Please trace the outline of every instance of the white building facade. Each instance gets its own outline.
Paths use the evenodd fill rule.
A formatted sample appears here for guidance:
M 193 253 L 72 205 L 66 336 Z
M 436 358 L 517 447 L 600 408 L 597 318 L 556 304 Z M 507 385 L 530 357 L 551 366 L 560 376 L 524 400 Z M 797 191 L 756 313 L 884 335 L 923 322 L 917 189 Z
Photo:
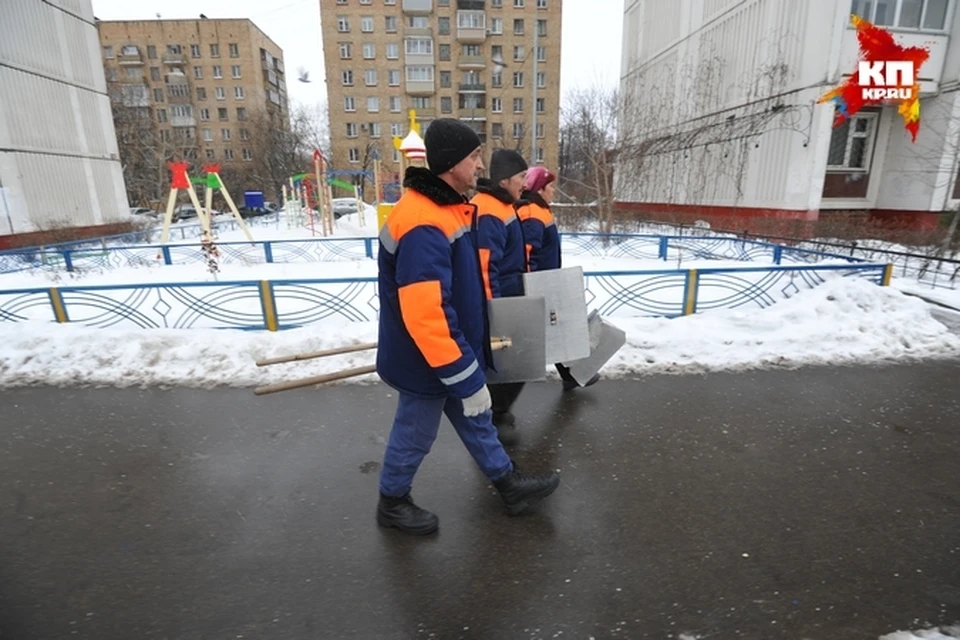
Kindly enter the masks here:
M 69 227 L 81 235 L 97 235 L 111 231 L 110 226 L 130 219 L 114 127 L 91 0 L 1 0 L 0 5 L 0 247 L 48 242 L 52 232 Z
M 960 204 L 957 177 L 960 135 L 960 48 L 951 34 L 960 33 L 959 0 L 673 0 L 626 0 L 621 78 L 622 114 L 614 197 L 626 208 L 643 212 L 756 215 L 815 220 L 821 211 L 853 210 L 900 215 L 951 210 Z M 917 143 L 913 143 L 895 106 L 865 109 L 842 127 L 833 128 L 834 105 L 816 100 L 850 76 L 858 64 L 858 43 L 851 12 L 890 29 L 900 44 L 928 46 L 931 55 L 921 69 L 921 122 Z

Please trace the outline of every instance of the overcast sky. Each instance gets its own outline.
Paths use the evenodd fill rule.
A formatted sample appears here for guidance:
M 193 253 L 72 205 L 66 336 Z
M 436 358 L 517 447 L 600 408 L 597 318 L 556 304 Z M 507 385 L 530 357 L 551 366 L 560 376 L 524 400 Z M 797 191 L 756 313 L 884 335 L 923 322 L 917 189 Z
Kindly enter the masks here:
M 269 4 L 263 0 L 92 0 L 94 13 L 100 20 L 153 19 L 158 12 L 166 19 L 198 18 L 201 12 L 209 18 L 249 18 L 283 49 L 287 74 L 288 91 L 293 101 L 309 104 L 325 101 L 324 68 L 318 0 L 274 0 Z M 565 96 L 570 89 L 600 84 L 615 85 L 619 77 L 623 11 L 623 0 L 563 0 L 561 91 Z M 297 81 L 297 70 L 302 67 L 309 71 L 312 82 L 308 84 Z

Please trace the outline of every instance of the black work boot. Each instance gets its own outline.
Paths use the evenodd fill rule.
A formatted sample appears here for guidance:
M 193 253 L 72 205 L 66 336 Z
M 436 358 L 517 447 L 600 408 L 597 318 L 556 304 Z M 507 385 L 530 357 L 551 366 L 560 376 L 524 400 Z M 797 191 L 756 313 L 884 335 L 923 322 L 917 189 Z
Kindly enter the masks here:
M 381 493 L 377 511 L 377 521 L 380 526 L 397 528 L 405 532 L 415 535 L 427 535 L 437 531 L 439 524 L 438 516 L 415 505 L 409 493 L 405 496 L 400 498 L 386 496 Z
M 505 446 L 516 444 L 518 440 L 518 431 L 515 424 L 516 420 L 513 414 L 508 411 L 500 413 L 494 413 L 492 421 L 497 430 L 499 441 Z
M 520 473 L 514 464 L 514 469 L 502 478 L 494 482 L 494 486 L 498 491 L 504 503 L 507 513 L 512 516 L 518 515 L 555 491 L 561 480 L 555 472 L 546 475 L 530 476 Z

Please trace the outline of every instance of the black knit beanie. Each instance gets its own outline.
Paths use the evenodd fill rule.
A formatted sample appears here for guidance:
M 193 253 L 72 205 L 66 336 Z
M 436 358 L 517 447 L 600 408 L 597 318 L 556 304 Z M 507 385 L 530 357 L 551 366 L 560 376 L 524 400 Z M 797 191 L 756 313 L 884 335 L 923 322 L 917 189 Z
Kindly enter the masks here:
M 491 156 L 490 169 L 490 176 L 491 182 L 496 186 L 501 180 L 508 179 L 528 169 L 528 166 L 521 154 L 516 151 L 507 149 L 496 149 Z
M 436 175 L 445 173 L 467 157 L 481 145 L 481 141 L 477 133 L 467 125 L 457 120 L 449 118 L 442 118 L 433 121 L 428 127 L 424 137 L 427 163 L 430 171 Z

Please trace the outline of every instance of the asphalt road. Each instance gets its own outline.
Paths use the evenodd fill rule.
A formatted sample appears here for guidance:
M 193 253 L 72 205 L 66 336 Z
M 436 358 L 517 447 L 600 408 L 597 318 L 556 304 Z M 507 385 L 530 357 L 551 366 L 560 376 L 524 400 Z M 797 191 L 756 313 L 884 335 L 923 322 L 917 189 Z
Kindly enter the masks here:
M 447 425 L 419 474 L 413 496 L 442 519 L 439 535 L 422 540 L 374 526 L 378 472 L 395 400 L 384 386 L 346 386 L 257 397 L 244 390 L 62 390 L 43 388 L 0 392 L 0 639 L 69 638 L 113 639 L 516 638 L 721 638 L 871 640 L 897 630 L 960 622 L 960 362 L 939 362 L 866 368 L 834 368 L 610 381 L 564 396 L 556 384 L 529 385 L 518 404 L 524 439 L 512 453 L 525 469 L 559 468 L 564 483 L 530 515 L 510 519 Z

